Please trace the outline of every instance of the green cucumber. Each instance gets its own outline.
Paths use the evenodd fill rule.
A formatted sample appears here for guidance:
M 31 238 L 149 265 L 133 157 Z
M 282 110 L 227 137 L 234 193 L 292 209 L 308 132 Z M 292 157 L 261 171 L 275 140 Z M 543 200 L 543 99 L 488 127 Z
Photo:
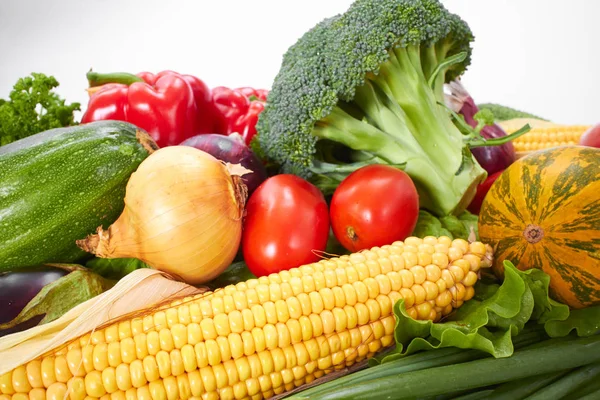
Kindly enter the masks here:
M 90 256 L 76 246 L 75 241 L 84 238 L 99 226 L 107 227 L 116 220 L 123 210 L 126 184 L 130 176 L 138 166 L 157 146 L 148 134 L 131 124 L 117 121 L 101 121 L 72 127 L 49 130 L 0 147 L 0 272 L 48 263 L 76 263 Z

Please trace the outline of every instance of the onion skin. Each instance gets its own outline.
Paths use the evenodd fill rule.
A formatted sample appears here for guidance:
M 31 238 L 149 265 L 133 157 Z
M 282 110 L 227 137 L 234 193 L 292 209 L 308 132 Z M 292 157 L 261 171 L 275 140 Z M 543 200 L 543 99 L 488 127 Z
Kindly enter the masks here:
M 103 258 L 138 258 L 154 268 L 171 274 L 190 284 L 201 284 L 214 279 L 231 264 L 238 250 L 241 238 L 243 213 L 248 191 L 239 176 L 249 171 L 238 165 L 225 164 L 206 152 L 187 146 L 173 146 L 159 149 L 141 163 L 136 172 L 132 174 L 126 189 L 125 208 L 119 219 L 106 230 L 99 226 L 97 233 L 77 242 L 80 248 Z
M 262 163 L 258 158 L 244 142 L 243 138 L 238 134 L 234 134 L 227 136 L 216 134 L 203 134 L 190 137 L 180 144 L 193 147 L 206 152 L 223 161 L 234 164 L 240 164 L 252 172 L 244 175 L 242 179 L 248 190 L 250 196 L 254 191 L 263 181 L 267 179 L 267 173 Z
M 513 163 L 516 159 L 516 153 L 512 142 L 508 142 L 498 146 L 490 146 L 473 148 L 471 151 L 478 162 L 490 175 L 505 169 Z M 497 124 L 494 124 L 483 127 L 480 133 L 484 138 L 489 139 L 507 136 L 506 132 Z M 466 104 L 460 112 L 465 117 L 465 121 L 470 125 L 476 128 L 477 122 L 471 117 L 467 117 L 467 111 L 465 111 Z
M 514 149 L 513 142 L 509 142 L 496 146 L 479 147 L 471 149 L 471 151 L 478 162 L 490 175 L 496 172 L 504 170 L 516 160 L 516 153 Z M 450 108 L 464 117 L 465 122 L 473 128 L 477 127 L 478 123 L 474 118 L 479 109 L 473 99 L 459 81 L 452 81 L 449 86 L 452 95 L 447 95 L 446 100 Z M 481 130 L 480 135 L 487 139 L 497 138 L 507 136 L 507 133 L 497 124 L 484 126 Z

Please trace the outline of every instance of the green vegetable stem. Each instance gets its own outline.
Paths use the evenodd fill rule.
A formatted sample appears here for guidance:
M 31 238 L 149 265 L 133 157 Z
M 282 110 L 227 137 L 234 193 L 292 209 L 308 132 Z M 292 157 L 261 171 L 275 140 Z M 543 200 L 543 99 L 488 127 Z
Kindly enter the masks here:
M 452 365 L 483 358 L 489 356 L 485 352 L 477 350 L 467 350 L 454 347 L 447 347 L 421 352 L 395 359 L 391 359 L 383 364 L 342 377 L 328 383 L 314 387 L 300 393 L 298 398 L 319 398 L 322 394 L 331 392 L 348 385 L 356 385 L 369 382 L 374 379 L 388 376 L 392 376 L 413 371 L 424 370 L 436 367 L 448 365 Z M 515 348 L 521 348 L 530 345 L 539 341 L 546 337 L 542 331 L 534 329 L 518 336 L 515 340 Z
M 389 398 L 400 399 L 412 399 L 438 395 L 489 386 L 514 380 L 578 367 L 600 361 L 600 336 L 584 337 L 533 349 L 526 349 L 516 352 L 510 357 L 500 359 L 488 358 L 386 376 L 355 384 L 349 384 L 330 392 L 320 394 L 318 398 L 325 400 L 355 398 L 353 399 L 385 399 Z M 291 398 L 307 398 L 300 394 Z

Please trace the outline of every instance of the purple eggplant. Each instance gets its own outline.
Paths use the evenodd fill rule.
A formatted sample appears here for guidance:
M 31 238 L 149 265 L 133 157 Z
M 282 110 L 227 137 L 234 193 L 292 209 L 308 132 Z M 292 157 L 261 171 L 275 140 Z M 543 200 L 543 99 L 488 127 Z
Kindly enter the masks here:
M 481 166 L 487 171 L 489 175 L 505 169 L 513 163 L 516 159 L 516 153 L 513 145 L 510 141 L 501 145 L 482 147 L 478 147 L 471 149 L 474 156 Z M 459 81 L 453 81 L 448 84 L 451 93 L 446 98 L 449 107 L 464 117 L 465 121 L 473 128 L 477 127 L 478 123 L 474 118 L 475 115 L 479 110 L 473 99 Z M 491 139 L 504 137 L 508 134 L 497 124 L 489 125 L 483 127 L 480 133 L 485 139 Z
M 43 287 L 59 279 L 70 272 L 63 269 L 51 267 L 40 267 L 38 268 L 32 268 L 16 272 L 6 272 L 0 274 L 0 303 L 2 306 L 0 309 L 0 324 L 4 324 L 9 322 L 16 318 L 26 305 L 41 291 Z M 44 317 L 44 315 L 39 315 L 10 328 L 0 330 L 0 337 L 13 333 L 23 331 L 37 325 Z
M 249 196 L 267 177 L 267 173 L 265 167 L 259 159 L 244 142 L 243 138 L 237 134 L 233 134 L 228 136 L 217 134 L 203 134 L 190 137 L 179 145 L 190 146 L 206 152 L 218 159 L 233 164 L 240 164 L 253 172 L 242 176 L 242 180 L 248 188 Z
M 0 324 L 6 323 L 14 319 L 21 311 L 41 290 L 46 285 L 53 282 L 66 275 L 69 271 L 63 269 L 51 267 L 40 267 L 14 272 L 8 272 L 0 274 L 0 303 L 2 306 L 0 309 Z

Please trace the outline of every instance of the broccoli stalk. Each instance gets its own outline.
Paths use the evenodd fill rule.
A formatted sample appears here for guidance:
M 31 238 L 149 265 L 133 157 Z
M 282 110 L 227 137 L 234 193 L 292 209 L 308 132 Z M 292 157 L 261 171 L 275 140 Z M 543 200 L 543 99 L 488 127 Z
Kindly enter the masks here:
M 455 120 L 457 116 L 444 105 L 443 83 L 460 75 L 468 64 L 472 35 L 466 24 L 456 16 L 447 12 L 437 0 L 357 0 L 346 13 L 323 21 L 303 36 L 286 54 L 258 123 L 258 145 L 267 158 L 281 165 L 281 171 L 295 173 L 310 180 L 326 193 L 331 193 L 343 178 L 361 166 L 374 163 L 393 165 L 404 169 L 412 179 L 419 192 L 420 206 L 438 215 L 460 214 L 468 205 L 475 194 L 477 186 L 488 175 L 471 154 L 468 146 L 496 144 L 493 140 L 485 141 L 474 128 Z
M 461 212 L 469 203 L 477 184 L 485 179 L 487 173 L 470 157 L 463 157 L 463 135 L 447 116 L 447 111 L 439 105 L 435 93 L 431 89 L 421 68 L 418 47 L 412 46 L 408 48 L 396 48 L 390 55 L 389 61 L 381 65 L 379 74 L 369 76 L 365 85 L 357 88 L 353 102 L 364 114 L 365 119 L 358 119 L 350 115 L 339 107 L 335 107 L 329 115 L 316 123 L 312 133 L 316 137 L 341 144 L 355 151 L 367 152 L 384 163 L 402 165 L 419 190 L 420 205 L 441 215 L 456 211 Z M 317 175 L 329 172 L 315 166 L 309 169 Z

